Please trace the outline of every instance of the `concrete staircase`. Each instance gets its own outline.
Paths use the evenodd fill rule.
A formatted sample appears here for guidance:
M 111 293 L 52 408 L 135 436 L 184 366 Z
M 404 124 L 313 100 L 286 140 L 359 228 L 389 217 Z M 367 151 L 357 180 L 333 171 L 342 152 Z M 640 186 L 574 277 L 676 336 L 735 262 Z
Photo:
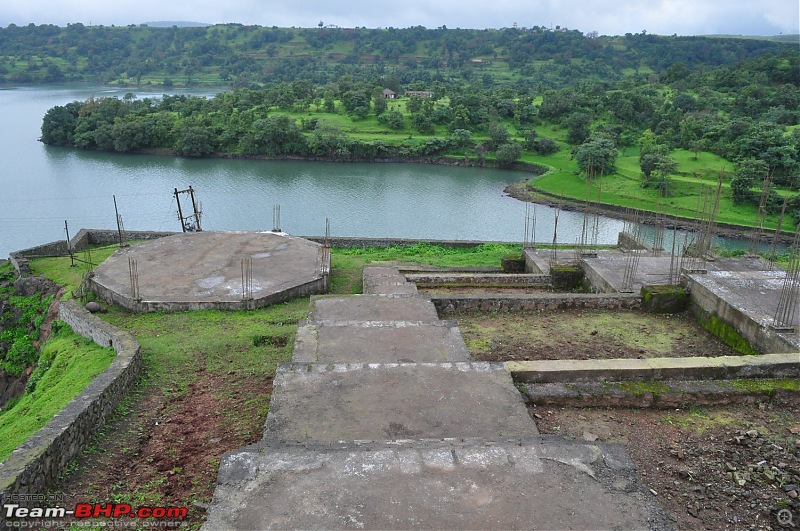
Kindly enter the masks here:
M 423 296 L 395 268 L 369 267 L 364 269 L 364 295 L 315 298 L 312 315 L 299 328 L 292 362 L 279 366 L 270 409 L 262 442 L 224 456 L 205 529 L 332 528 L 431 528 L 538 529 L 669 528 L 657 504 L 638 481 L 632 463 L 621 447 L 596 443 L 587 444 L 539 434 L 503 363 L 472 362 L 455 321 L 440 321 L 430 300 Z

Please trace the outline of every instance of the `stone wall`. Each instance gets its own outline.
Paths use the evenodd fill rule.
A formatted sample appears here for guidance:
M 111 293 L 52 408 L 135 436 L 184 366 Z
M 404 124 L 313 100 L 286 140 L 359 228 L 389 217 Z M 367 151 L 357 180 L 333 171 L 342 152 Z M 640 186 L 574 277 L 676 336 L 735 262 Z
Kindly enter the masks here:
M 66 470 L 68 463 L 82 451 L 134 383 L 141 368 L 140 346 L 130 334 L 120 330 L 92 315 L 74 300 L 60 303 L 59 317 L 77 333 L 93 340 L 100 345 L 114 348 L 118 356 L 107 369 L 97 377 L 42 428 L 28 439 L 0 464 L 0 505 L 10 503 L 13 495 L 28 494 L 43 494 Z
M 551 280 L 549 275 L 518 274 L 472 274 L 440 273 L 405 273 L 407 281 L 416 283 L 420 287 L 449 286 L 514 286 L 518 287 L 525 286 L 546 286 L 550 285 Z
M 594 294 L 554 294 L 518 295 L 500 295 L 496 296 L 478 295 L 460 295 L 430 296 L 439 314 L 470 312 L 488 312 L 547 311 L 596 309 L 627 310 L 641 308 L 641 297 L 637 294 L 620 294 L 616 295 Z

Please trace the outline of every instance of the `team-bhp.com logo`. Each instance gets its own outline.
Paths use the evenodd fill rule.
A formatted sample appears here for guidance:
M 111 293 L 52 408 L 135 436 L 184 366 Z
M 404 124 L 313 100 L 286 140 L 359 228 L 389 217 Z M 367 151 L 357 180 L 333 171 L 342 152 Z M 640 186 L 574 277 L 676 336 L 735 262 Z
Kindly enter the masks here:
M 76 519 L 95 518 L 111 518 L 115 519 L 128 518 L 137 518 L 141 519 L 148 518 L 182 520 L 186 518 L 189 509 L 185 507 L 139 507 L 135 508 L 129 504 L 101 504 L 79 503 L 71 510 L 61 507 L 23 507 L 17 504 L 4 504 L 3 509 L 3 516 L 7 519 L 54 519 L 71 517 Z

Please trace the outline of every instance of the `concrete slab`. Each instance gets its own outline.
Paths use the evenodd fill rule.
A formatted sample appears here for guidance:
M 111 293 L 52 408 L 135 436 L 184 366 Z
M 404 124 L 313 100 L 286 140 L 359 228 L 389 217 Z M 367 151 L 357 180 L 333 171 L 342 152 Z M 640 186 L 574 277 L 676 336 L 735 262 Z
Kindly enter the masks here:
M 299 330 L 292 359 L 296 362 L 395 363 L 471 361 L 470 355 L 455 321 L 436 321 L 432 322 L 418 321 L 320 321 L 300 326 L 305 330 Z
M 783 353 L 746 356 L 693 357 L 677 358 L 619 359 L 514 361 L 504 363 L 516 381 L 539 383 L 568 382 L 594 382 L 613 381 L 686 380 L 754 378 L 800 378 L 800 356 L 796 353 Z
M 673 259 L 670 254 L 655 256 L 649 251 L 631 251 L 624 253 L 617 251 L 604 250 L 606 251 L 597 251 L 597 257 L 584 257 L 582 260 L 586 274 L 595 290 L 606 293 L 621 292 L 624 287 L 624 278 L 626 267 L 633 253 L 638 253 L 638 264 L 632 285 L 632 292 L 638 293 L 643 285 L 660 285 L 667 284 L 669 280 L 670 264 L 678 271 L 680 265 L 679 258 Z
M 282 233 L 237 231 L 239 232 L 205 232 L 178 234 L 120 249 L 96 268 L 90 281 L 92 289 L 103 298 L 135 311 L 214 309 L 241 309 L 261 307 L 295 297 L 325 292 L 326 286 L 324 271 L 328 271 L 321 245 L 301 238 L 292 237 Z M 138 278 L 138 298 L 133 293 L 129 260 L 135 261 Z M 243 260 L 252 262 L 252 272 L 249 281 L 243 282 Z
M 314 299 L 314 310 L 312 316 L 312 320 L 322 319 L 349 321 L 433 321 L 439 319 L 436 310 L 429 298 L 419 297 L 383 297 L 376 295 L 354 295 L 345 297 L 320 297 Z
M 415 284 L 411 283 L 398 284 L 382 284 L 370 286 L 364 289 L 365 293 L 384 296 L 402 296 L 406 297 L 418 295 L 418 290 Z
M 215 493 L 204 529 L 451 529 L 671 529 L 665 515 L 635 475 L 634 466 L 620 447 L 596 443 L 579 443 L 551 437 L 534 438 L 489 444 L 479 441 L 426 441 L 361 445 L 350 444 L 323 448 L 289 447 L 266 447 L 227 454 L 223 459 Z
M 537 433 L 535 425 L 528 414 L 522 397 L 502 363 L 474 362 L 470 363 L 448 363 L 386 364 L 372 363 L 346 364 L 342 363 L 316 364 L 292 363 L 279 365 L 264 436 L 268 441 L 340 441 L 451 437 L 511 437 Z

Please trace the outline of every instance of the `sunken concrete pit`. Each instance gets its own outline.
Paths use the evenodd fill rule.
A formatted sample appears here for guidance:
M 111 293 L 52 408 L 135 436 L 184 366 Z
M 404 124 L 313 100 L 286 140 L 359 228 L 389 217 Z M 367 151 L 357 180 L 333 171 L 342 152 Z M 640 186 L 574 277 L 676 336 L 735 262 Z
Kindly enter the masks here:
M 259 308 L 296 297 L 323 293 L 327 290 L 331 256 L 320 244 L 282 233 L 237 231 L 233 232 L 202 232 L 178 234 L 120 249 L 95 269 L 89 279 L 89 288 L 106 301 L 118 304 L 134 312 L 175 311 L 210 309 L 237 310 Z

